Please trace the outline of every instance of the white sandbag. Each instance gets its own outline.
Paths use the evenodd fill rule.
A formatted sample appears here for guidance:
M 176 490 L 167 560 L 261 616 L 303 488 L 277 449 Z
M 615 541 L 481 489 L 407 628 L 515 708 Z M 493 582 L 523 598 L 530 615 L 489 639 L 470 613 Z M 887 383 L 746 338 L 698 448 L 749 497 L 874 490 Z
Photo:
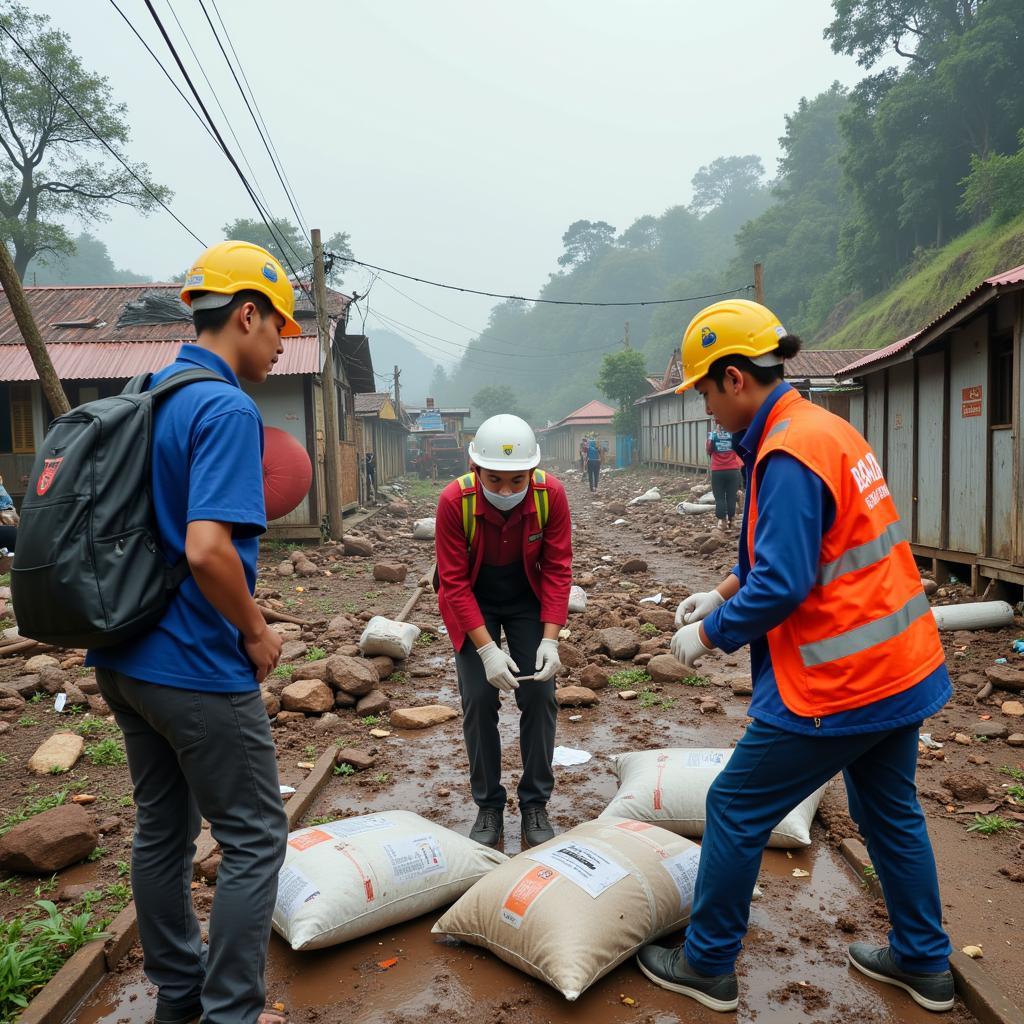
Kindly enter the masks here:
M 422 631 L 412 623 L 394 621 L 382 616 L 374 616 L 368 622 L 360 638 L 358 645 L 362 654 L 369 657 L 384 655 L 397 660 L 403 660 L 409 657 L 413 646 Z
M 573 585 L 570 590 L 568 602 L 568 611 L 571 613 L 579 613 L 585 611 L 587 604 L 587 595 L 585 590 L 581 587 Z
M 700 515 L 714 510 L 714 504 L 706 504 L 683 501 L 676 505 L 676 511 L 679 514 L 692 515 Z
M 471 888 L 431 929 L 486 948 L 507 963 L 552 986 L 570 1000 L 576 999 L 592 984 L 635 953 L 639 947 L 682 926 L 689 918 L 700 851 L 696 844 L 646 823 L 609 818 L 583 824 L 500 865 Z
M 612 758 L 620 789 L 600 817 L 628 817 L 652 823 L 680 835 L 699 837 L 704 834 L 706 797 L 710 786 L 732 755 L 733 749 L 699 748 L 674 748 L 626 753 Z M 773 831 L 767 845 L 778 849 L 810 846 L 810 826 L 826 787 L 821 787 L 786 816 Z
M 435 526 L 436 522 L 434 517 L 430 517 L 417 520 L 413 525 L 413 538 L 419 540 L 433 540 L 435 537 Z
M 708 492 L 701 495 L 697 500 L 697 504 L 706 505 L 713 505 L 717 502 L 713 492 Z
M 657 487 L 652 487 L 647 491 L 631 500 L 628 504 L 632 505 L 657 501 L 661 500 L 661 493 Z
M 696 497 L 702 496 L 711 491 L 712 489 L 710 485 L 705 483 L 700 483 L 691 487 L 690 493 Z
M 509 858 L 407 810 L 343 819 L 290 833 L 284 863 L 281 870 L 272 927 L 296 950 L 316 949 L 347 941 L 425 914 L 458 898 L 486 873 Z
M 943 631 L 956 630 L 973 630 L 1013 626 L 1014 615 L 1012 606 L 1005 601 L 991 601 L 933 607 L 932 612 L 939 630 Z

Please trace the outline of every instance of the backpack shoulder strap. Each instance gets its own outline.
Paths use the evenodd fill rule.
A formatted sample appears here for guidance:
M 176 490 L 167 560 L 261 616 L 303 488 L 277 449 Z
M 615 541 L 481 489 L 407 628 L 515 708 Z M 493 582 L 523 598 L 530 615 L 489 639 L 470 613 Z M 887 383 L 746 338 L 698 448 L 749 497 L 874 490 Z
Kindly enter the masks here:
M 211 371 L 197 368 L 183 371 L 169 376 L 147 392 L 155 399 L 162 397 L 176 390 L 181 387 L 194 382 L 205 381 L 228 383 L 225 378 Z M 139 377 L 128 383 L 130 387 Z
M 549 516 L 549 499 L 546 472 L 538 468 L 533 471 L 534 500 L 540 529 L 542 532 L 546 527 Z
M 467 544 L 471 548 L 475 538 L 476 528 L 477 488 L 475 473 L 471 472 L 458 477 L 458 481 L 461 489 L 461 501 L 463 529 Z

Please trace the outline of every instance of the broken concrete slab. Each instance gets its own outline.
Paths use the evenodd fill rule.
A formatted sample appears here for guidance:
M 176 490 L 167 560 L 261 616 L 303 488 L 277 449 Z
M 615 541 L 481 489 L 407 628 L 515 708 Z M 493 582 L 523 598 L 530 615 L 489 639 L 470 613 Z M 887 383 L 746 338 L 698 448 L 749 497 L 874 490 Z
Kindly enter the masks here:
M 390 713 L 390 723 L 394 728 L 409 729 L 422 729 L 441 724 L 459 716 L 459 712 L 455 709 L 444 705 L 429 705 L 420 707 L 397 709 Z

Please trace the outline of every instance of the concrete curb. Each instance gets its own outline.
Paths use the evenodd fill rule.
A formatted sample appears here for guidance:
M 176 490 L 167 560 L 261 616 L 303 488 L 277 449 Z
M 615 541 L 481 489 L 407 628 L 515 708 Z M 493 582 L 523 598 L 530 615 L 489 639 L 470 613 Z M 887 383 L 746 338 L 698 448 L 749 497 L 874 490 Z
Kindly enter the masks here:
M 970 1011 L 981 1024 L 1024 1024 L 1024 1013 L 1005 995 L 976 961 L 957 950 L 950 956 L 950 968 L 954 976 L 956 991 Z M 876 897 L 881 898 L 881 887 L 876 877 L 865 875 L 864 869 L 872 865 L 866 849 L 858 839 L 843 839 L 840 848 L 841 854 L 861 881 L 866 885 Z
M 40 991 L 18 1019 L 19 1024 L 62 1024 L 103 979 L 138 942 L 136 905 L 132 901 L 117 916 L 107 930 L 108 938 L 89 943 L 71 957 Z M 286 809 L 289 829 L 293 830 L 334 770 L 336 749 L 332 744 L 321 756 L 310 773 L 287 802 Z M 218 847 L 208 828 L 204 829 L 196 841 L 195 866 L 211 855 Z

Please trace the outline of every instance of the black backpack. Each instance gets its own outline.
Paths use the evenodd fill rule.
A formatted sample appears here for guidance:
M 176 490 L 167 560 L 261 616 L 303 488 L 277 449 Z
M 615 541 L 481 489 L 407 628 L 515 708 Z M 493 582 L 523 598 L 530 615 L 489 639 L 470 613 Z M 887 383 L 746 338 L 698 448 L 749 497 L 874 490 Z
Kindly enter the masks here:
M 151 493 L 151 450 L 154 402 L 183 386 L 196 381 L 227 381 L 211 371 L 196 369 L 176 373 L 148 391 L 149 372 L 132 378 L 120 395 L 86 403 L 53 420 L 35 459 L 21 513 L 11 577 L 12 596 L 20 635 L 57 646 L 97 648 L 114 646 L 143 633 L 158 622 L 174 592 L 190 572 L 185 557 L 173 566 L 167 564 L 160 545 Z

